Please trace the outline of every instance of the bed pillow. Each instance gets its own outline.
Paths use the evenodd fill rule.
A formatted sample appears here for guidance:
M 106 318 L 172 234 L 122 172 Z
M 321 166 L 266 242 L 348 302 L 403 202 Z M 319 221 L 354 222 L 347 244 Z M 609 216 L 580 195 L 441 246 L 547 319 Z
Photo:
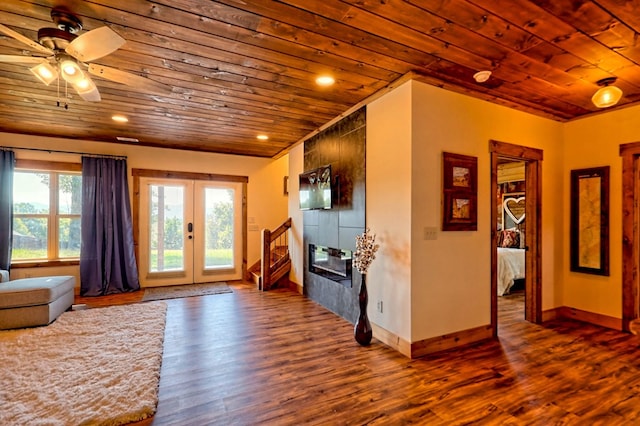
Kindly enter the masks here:
M 520 236 L 518 230 L 512 229 L 502 230 L 500 235 L 499 242 L 498 246 L 505 248 L 520 248 Z

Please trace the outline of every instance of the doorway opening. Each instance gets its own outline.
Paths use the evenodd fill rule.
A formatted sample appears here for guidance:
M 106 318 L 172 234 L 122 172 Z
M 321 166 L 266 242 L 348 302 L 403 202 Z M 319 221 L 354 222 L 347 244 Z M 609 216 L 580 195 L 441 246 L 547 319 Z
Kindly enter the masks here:
M 496 230 L 497 234 L 497 272 L 498 320 L 499 326 L 515 323 L 524 319 L 526 276 L 525 272 L 526 232 L 527 223 L 526 218 L 526 162 L 520 159 L 515 159 L 499 157 L 497 168 L 497 195 L 496 199 L 497 219 Z
M 540 259 L 541 249 L 541 176 L 542 150 L 496 141 L 490 141 L 492 202 L 491 207 L 491 322 L 494 338 L 498 335 L 498 293 L 506 291 L 504 281 L 499 285 L 499 268 L 498 247 L 511 245 L 513 257 L 524 256 L 524 278 L 524 289 L 523 293 L 524 303 L 524 319 L 538 324 L 542 321 L 541 300 L 541 263 Z M 523 183 L 516 185 L 499 185 L 498 168 L 506 168 L 508 163 L 513 170 L 521 169 Z M 500 188 L 524 190 L 505 194 Z M 498 199 L 500 199 L 500 210 L 498 206 Z M 526 217 L 526 226 L 523 225 Z M 508 206 L 505 210 L 505 202 Z M 510 285 L 510 279 L 506 285 Z

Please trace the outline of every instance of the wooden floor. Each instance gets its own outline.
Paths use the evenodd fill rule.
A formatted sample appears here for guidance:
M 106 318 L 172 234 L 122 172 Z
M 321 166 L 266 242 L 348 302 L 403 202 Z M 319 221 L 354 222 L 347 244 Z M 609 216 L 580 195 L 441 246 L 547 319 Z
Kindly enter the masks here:
M 552 425 L 640 424 L 640 372 L 639 341 L 636 336 L 568 320 L 555 321 L 539 326 L 522 321 L 522 293 L 500 299 L 499 340 L 482 343 L 460 350 L 410 360 L 373 339 L 371 347 L 361 347 L 353 339 L 351 324 L 304 297 L 288 290 L 278 290 L 260 293 L 247 284 L 233 284 L 234 293 L 169 300 L 157 414 L 153 419 L 139 424 L 170 425 L 388 425 L 421 424 L 434 425 L 481 424 Z M 131 295 L 76 299 L 93 306 L 140 301 L 140 293 Z

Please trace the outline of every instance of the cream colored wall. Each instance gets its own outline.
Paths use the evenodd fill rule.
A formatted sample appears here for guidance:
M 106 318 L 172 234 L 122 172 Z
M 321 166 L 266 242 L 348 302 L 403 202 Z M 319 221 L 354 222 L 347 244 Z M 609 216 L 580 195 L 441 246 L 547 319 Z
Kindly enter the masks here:
M 288 205 L 289 211 L 289 215 L 292 219 L 292 227 L 289 232 L 290 253 L 292 264 L 292 268 L 289 276 L 289 280 L 303 287 L 304 284 L 304 261 L 303 238 L 303 213 L 299 207 L 299 176 L 304 170 L 304 144 L 300 143 L 289 152 L 289 201 Z
M 249 176 L 247 200 L 248 218 L 248 260 L 249 266 L 260 258 L 260 229 L 278 227 L 288 216 L 288 197 L 283 194 L 283 177 L 288 174 L 288 155 L 276 160 L 251 157 L 204 153 L 189 151 L 163 149 L 121 144 L 96 142 L 0 133 L 0 146 L 35 148 L 127 156 L 129 170 L 133 168 Z M 51 161 L 80 162 L 80 155 L 15 150 L 17 158 L 46 160 Z M 26 275 L 41 276 L 61 273 L 60 269 L 41 268 L 13 269 L 12 279 L 20 278 Z M 78 275 L 78 267 L 65 268 L 66 273 Z M 132 179 L 129 174 L 130 193 L 132 196 Z
M 562 182 L 562 124 L 421 83 L 411 81 L 371 104 L 367 113 L 367 222 L 381 237 L 382 248 L 369 274 L 373 292 L 379 287 L 386 289 L 373 295 L 383 297 L 386 314 L 372 316 L 373 322 L 412 342 L 489 324 L 490 320 L 490 201 L 490 158 L 488 146 L 491 139 L 544 150 L 542 232 L 543 310 L 560 305 L 561 299 L 556 289 L 562 276 L 562 257 L 557 256 L 554 249 L 562 243 L 563 223 L 558 206 L 562 206 L 562 194 L 556 189 Z M 478 157 L 478 232 L 441 232 L 441 158 L 443 150 Z M 425 228 L 438 228 L 436 240 L 424 240 Z M 410 318 L 405 317 L 409 308 Z
M 412 293 L 413 268 L 417 267 L 412 261 L 412 186 L 416 184 L 412 177 L 411 92 L 411 84 L 405 84 L 367 106 L 366 147 L 366 224 L 377 237 L 380 248 L 367 274 L 367 286 L 369 293 L 369 317 L 372 322 L 393 333 L 406 341 L 411 342 L 412 327 L 411 308 L 415 300 Z M 379 301 L 383 301 L 383 313 L 379 313 L 376 308 Z
M 622 161 L 619 155 L 620 144 L 640 142 L 640 128 L 638 120 L 640 105 L 571 122 L 564 125 L 564 159 L 565 181 L 562 189 L 566 195 L 563 200 L 563 219 L 568 233 L 563 246 L 565 264 L 563 295 L 564 305 L 617 318 L 622 318 L 622 189 Z M 610 165 L 610 277 L 605 277 L 569 271 L 570 243 L 569 239 L 570 213 L 570 185 L 569 178 L 570 170 Z
M 544 155 L 542 178 L 543 194 L 542 228 L 543 310 L 557 306 L 559 300 L 554 290 L 561 278 L 562 262 L 553 255 L 555 242 L 562 236 L 562 222 L 557 211 L 562 199 L 557 187 L 561 163 L 562 125 L 556 122 L 421 83 L 412 81 L 413 89 L 413 193 L 413 221 L 412 316 L 412 337 L 414 341 L 480 326 L 490 324 L 490 235 L 493 225 L 490 220 L 491 196 L 490 179 L 491 169 L 488 145 L 490 140 L 494 140 L 543 149 Z M 442 181 L 441 158 L 443 150 L 478 157 L 478 232 L 438 232 L 437 240 L 423 240 L 424 227 L 440 227 L 441 214 L 440 205 Z

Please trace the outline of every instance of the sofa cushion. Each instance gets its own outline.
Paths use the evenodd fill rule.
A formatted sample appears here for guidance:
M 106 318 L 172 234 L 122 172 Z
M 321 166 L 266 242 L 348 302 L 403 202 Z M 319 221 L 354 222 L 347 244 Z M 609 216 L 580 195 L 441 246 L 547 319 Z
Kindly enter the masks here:
M 73 292 L 75 284 L 75 277 L 71 276 L 53 276 L 49 277 L 26 278 L 10 281 L 0 284 L 0 309 L 48 304 L 70 291 Z
M 9 271 L 4 270 L 0 270 L 0 283 L 9 281 Z

